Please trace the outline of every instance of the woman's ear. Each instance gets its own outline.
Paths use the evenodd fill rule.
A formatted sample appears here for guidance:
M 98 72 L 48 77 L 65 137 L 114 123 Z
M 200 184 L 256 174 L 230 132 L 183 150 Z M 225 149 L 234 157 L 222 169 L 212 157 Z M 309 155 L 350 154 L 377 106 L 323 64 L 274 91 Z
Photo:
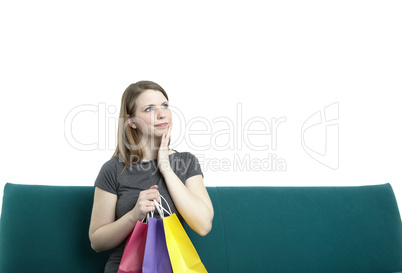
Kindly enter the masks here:
M 131 119 L 130 115 L 127 115 L 128 123 L 131 128 L 136 129 L 137 129 L 136 125 L 135 124 Z

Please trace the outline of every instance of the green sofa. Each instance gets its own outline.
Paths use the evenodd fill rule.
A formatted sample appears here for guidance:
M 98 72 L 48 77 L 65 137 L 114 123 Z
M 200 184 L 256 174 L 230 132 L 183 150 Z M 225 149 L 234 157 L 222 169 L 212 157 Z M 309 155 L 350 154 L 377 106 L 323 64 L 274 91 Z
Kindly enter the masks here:
M 291 272 L 304 273 L 348 273 L 383 273 L 402 272 L 402 231 L 401 220 L 396 200 L 390 184 L 353 187 L 209 187 L 208 190 L 214 206 L 215 214 L 212 231 L 205 237 L 198 236 L 186 226 L 189 235 L 209 273 L 242 273 L 255 272 L 284 273 Z M 93 187 L 77 186 L 49 186 L 5 184 L 2 211 L 0 222 L 0 273 L 80 273 L 102 273 L 108 253 L 96 253 L 91 249 L 88 237 L 88 229 L 93 198 Z

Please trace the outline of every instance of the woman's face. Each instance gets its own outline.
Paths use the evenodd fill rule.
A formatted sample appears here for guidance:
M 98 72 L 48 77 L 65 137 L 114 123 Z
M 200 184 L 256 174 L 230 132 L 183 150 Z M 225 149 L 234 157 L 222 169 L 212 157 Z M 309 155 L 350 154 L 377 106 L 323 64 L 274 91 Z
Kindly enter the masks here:
M 163 93 L 157 90 L 148 89 L 139 95 L 136 101 L 136 109 L 135 116 L 132 120 L 135 126 L 142 136 L 148 138 L 153 136 L 160 138 L 167 130 L 172 120 L 172 115 L 168 105 L 169 102 L 163 94 Z

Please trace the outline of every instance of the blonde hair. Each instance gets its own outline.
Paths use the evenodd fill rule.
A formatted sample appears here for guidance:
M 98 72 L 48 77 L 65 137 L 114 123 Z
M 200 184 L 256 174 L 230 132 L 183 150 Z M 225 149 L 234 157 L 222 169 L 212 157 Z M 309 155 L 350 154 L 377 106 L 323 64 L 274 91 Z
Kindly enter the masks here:
M 142 161 L 144 155 L 144 151 L 140 144 L 142 142 L 138 131 L 130 127 L 127 116 L 135 117 L 136 107 L 136 101 L 140 94 L 147 90 L 152 90 L 161 91 L 168 101 L 168 95 L 162 87 L 156 83 L 151 81 L 139 81 L 139 82 L 129 85 L 124 92 L 122 96 L 120 113 L 119 117 L 117 139 L 118 143 L 115 152 L 113 156 L 118 156 L 126 162 L 122 172 L 126 169 L 127 165 L 132 164 L 137 164 Z

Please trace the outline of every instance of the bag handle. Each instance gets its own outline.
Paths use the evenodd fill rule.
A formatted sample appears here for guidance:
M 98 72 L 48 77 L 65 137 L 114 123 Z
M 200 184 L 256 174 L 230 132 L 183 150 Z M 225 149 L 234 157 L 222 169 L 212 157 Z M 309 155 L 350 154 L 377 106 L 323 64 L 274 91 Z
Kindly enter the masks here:
M 164 212 L 165 214 L 165 212 L 169 215 L 173 214 L 172 213 L 171 209 L 168 203 L 164 197 L 160 194 L 158 194 L 160 198 L 161 202 L 159 203 L 155 200 L 153 200 L 154 203 L 156 208 L 158 211 L 161 218 L 165 218 Z M 165 209 L 162 204 L 162 200 L 165 201 L 166 204 L 168 208 L 168 210 Z M 152 215 L 153 217 L 153 213 L 152 211 Z
M 161 202 L 159 203 L 155 200 L 153 200 L 154 203 L 156 208 L 158 211 L 161 218 L 165 218 L 164 212 L 165 214 L 165 211 L 168 215 L 172 215 L 172 212 L 170 207 L 167 201 L 163 196 L 158 193 L 158 195 L 160 198 Z M 154 211 L 152 211 L 147 213 L 145 218 L 142 221 L 143 223 L 148 224 L 149 220 L 149 218 L 154 216 Z M 162 199 L 166 203 L 168 210 L 165 209 L 162 204 Z
M 152 210 L 150 213 L 149 211 L 141 222 L 146 223 L 144 224 L 148 224 L 150 216 L 151 217 L 153 217 L 154 212 Z

